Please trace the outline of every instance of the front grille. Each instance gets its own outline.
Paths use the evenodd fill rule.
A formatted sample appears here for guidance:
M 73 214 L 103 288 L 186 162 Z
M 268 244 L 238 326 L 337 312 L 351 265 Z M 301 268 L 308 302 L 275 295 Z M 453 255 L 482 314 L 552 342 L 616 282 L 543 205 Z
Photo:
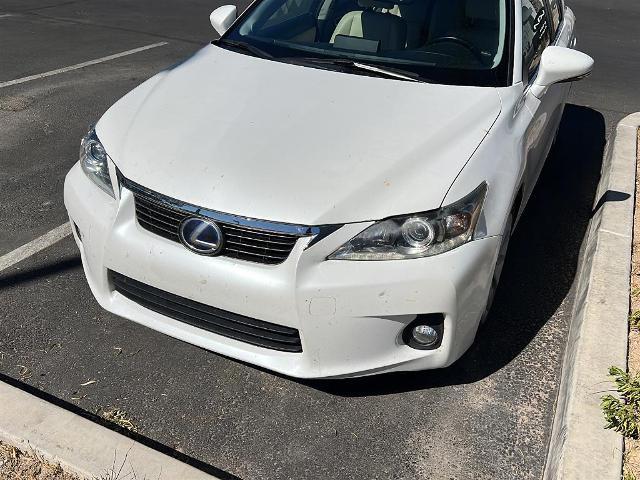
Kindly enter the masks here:
M 220 255 L 265 264 L 278 264 L 284 261 L 288 257 L 300 236 L 295 234 L 280 233 L 267 230 L 229 223 L 217 222 L 223 233 L 225 240 Z M 184 218 L 194 215 L 194 211 L 183 210 L 158 201 L 153 197 L 140 190 L 134 192 L 136 215 L 140 226 L 156 234 L 179 243 L 179 225 Z M 198 207 L 190 209 L 197 211 Z
M 302 352 L 302 347 L 298 330 L 293 328 L 270 323 L 226 311 L 179 296 L 145 284 L 113 271 L 109 271 L 109 277 L 116 291 L 133 301 L 149 309 L 171 318 L 208 331 L 240 341 L 265 348 L 287 352 Z

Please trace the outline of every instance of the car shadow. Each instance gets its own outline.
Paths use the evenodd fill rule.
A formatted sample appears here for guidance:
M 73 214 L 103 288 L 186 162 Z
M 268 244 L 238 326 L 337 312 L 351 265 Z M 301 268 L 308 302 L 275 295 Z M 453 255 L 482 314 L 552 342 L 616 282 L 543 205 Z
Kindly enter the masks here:
M 7 272 L 0 272 L 0 290 L 18 286 L 25 283 L 30 283 L 40 279 L 59 275 L 71 270 L 77 269 L 81 267 L 81 259 L 79 254 L 74 254 L 73 256 L 55 260 L 44 265 L 40 265 L 22 270 Z
M 352 397 L 389 394 L 451 385 L 472 383 L 487 377 L 512 361 L 532 340 L 570 293 L 576 273 L 582 243 L 596 203 L 596 209 L 605 201 L 616 201 L 618 197 L 615 192 L 606 192 L 597 203 L 595 199 L 605 144 L 606 129 L 604 117 L 594 109 L 573 105 L 566 105 L 555 145 L 552 149 L 531 197 L 512 238 L 501 280 L 488 321 L 478 333 L 475 343 L 459 361 L 445 369 L 420 372 L 386 374 L 354 379 L 304 381 L 306 385 L 334 395 Z

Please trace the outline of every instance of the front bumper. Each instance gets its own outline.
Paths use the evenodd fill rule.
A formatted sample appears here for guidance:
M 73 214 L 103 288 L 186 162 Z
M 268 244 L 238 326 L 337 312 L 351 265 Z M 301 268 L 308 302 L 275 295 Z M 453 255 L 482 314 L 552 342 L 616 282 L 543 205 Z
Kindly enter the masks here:
M 215 352 L 294 377 L 309 378 L 360 376 L 389 371 L 418 370 L 448 366 L 460 357 L 472 343 L 485 306 L 500 238 L 490 237 L 474 241 L 441 255 L 420 259 L 375 262 L 325 261 L 326 256 L 371 223 L 349 224 L 305 250 L 310 237 L 300 239 L 286 261 L 278 265 L 264 265 L 223 257 L 204 257 L 193 253 L 179 244 L 153 234 L 137 225 L 132 193 L 123 188 L 119 199 L 113 199 L 96 187 L 76 164 L 66 177 L 64 197 L 69 216 L 81 233 L 81 239 L 74 229 L 88 283 L 98 302 L 107 310 L 166 334 Z M 266 349 L 203 330 L 152 311 L 116 292 L 109 280 L 108 269 L 162 290 L 231 312 L 299 330 L 303 352 L 293 353 Z M 436 350 L 416 350 L 404 344 L 401 331 L 417 314 L 442 313 L 445 317 L 443 342 Z

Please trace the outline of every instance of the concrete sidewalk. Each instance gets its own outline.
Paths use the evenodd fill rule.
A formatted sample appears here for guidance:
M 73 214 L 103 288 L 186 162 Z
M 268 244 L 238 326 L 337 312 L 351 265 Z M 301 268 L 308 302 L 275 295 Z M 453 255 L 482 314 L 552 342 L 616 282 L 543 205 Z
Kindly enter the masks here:
M 5 383 L 0 382 L 0 440 L 24 450 L 31 448 L 48 460 L 59 464 L 66 470 L 88 478 L 108 478 L 120 472 L 119 478 L 206 480 L 213 480 L 217 478 L 138 442 Z
M 626 117 L 619 123 L 606 151 L 589 229 L 583 247 L 578 275 L 576 298 L 562 373 L 562 377 L 544 478 L 549 480 L 570 479 L 618 480 L 622 474 L 623 436 L 611 430 L 606 430 L 600 403 L 601 396 L 611 383 L 607 372 L 611 365 L 625 367 L 627 362 L 629 299 L 637 145 L 637 132 L 640 125 L 640 112 Z

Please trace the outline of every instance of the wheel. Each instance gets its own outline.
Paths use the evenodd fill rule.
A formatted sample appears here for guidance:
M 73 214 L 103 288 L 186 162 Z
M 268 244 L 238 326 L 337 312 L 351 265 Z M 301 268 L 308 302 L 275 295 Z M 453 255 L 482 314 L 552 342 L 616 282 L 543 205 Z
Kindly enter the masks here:
M 512 212 L 509 216 L 502 236 L 502 240 L 499 249 L 488 298 L 486 306 L 480 321 L 480 325 L 483 325 L 487 320 L 498 286 L 507 252 L 514 220 L 514 213 Z

